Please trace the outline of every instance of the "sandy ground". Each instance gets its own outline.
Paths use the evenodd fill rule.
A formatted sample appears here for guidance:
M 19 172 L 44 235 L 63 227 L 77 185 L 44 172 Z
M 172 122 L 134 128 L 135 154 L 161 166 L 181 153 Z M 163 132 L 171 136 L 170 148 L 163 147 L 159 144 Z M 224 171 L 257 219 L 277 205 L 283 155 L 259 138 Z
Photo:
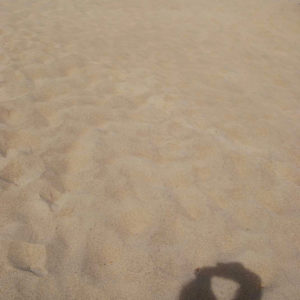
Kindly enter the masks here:
M 0 288 L 0 299 L 83 300 L 173 300 L 178 298 L 182 286 L 191 279 L 195 268 L 214 265 L 218 262 L 239 262 L 261 278 L 264 289 L 263 300 L 296 300 L 300 293 L 300 233 L 299 172 L 299 119 L 300 73 L 300 6 L 298 1 L 278 0 L 114 0 L 1 0 L 0 5 Z M 223 285 L 219 282 L 218 287 L 221 294 Z

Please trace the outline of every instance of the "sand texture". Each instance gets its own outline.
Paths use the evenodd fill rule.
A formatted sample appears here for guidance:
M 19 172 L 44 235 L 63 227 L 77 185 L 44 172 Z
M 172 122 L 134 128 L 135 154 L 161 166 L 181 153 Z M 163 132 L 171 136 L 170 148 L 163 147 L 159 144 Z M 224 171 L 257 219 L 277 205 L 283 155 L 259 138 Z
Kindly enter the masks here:
M 263 290 L 262 300 L 297 300 L 300 294 L 300 203 L 299 199 L 300 91 L 300 1 L 281 0 L 66 0 L 0 0 L 0 300 L 177 300 L 183 286 L 194 278 L 194 270 L 222 263 L 237 262 L 260 277 Z M 238 287 L 234 281 L 224 278 L 213 278 L 212 287 L 219 300 L 230 300 Z M 180 300 L 190 300 L 183 295 Z

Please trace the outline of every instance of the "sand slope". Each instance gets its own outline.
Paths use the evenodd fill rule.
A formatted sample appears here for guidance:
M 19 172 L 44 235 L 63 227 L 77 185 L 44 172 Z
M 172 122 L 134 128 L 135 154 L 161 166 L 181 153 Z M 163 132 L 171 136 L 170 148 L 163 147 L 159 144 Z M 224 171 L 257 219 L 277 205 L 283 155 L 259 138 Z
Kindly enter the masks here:
M 0 6 L 0 300 L 23 299 L 59 300 L 102 299 L 173 300 L 177 298 L 182 285 L 193 277 L 194 268 L 237 260 L 261 277 L 264 287 L 264 300 L 295 300 L 300 293 L 300 267 L 299 170 L 299 129 L 300 6 L 297 1 L 279 0 L 216 1 L 192 0 L 51 0 L 1 0 Z

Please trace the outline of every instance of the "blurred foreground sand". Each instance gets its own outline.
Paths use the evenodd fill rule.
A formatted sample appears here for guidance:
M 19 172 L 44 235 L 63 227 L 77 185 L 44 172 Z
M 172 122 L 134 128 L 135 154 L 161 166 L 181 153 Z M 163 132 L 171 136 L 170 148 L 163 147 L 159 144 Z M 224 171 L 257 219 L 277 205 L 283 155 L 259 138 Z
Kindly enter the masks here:
M 0 299 L 83 300 L 173 300 L 177 298 L 182 285 L 192 278 L 194 268 L 232 261 L 240 262 L 261 277 L 264 288 L 263 300 L 296 300 L 300 293 L 300 233 L 299 170 L 300 22 L 300 6 L 297 1 L 279 0 L 209 0 L 13 0 L 1 0 L 0 5 L 0 289 Z

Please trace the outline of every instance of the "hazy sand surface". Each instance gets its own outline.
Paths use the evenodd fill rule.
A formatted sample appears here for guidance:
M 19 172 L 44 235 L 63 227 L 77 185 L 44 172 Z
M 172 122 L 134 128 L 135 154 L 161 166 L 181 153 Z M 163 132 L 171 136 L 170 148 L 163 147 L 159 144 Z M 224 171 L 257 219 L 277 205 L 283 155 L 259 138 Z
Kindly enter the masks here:
M 192 279 L 194 268 L 214 265 L 218 262 L 240 262 L 261 277 L 264 288 L 263 300 L 296 300 L 300 294 L 300 238 L 299 165 L 300 27 L 300 6 L 298 1 L 278 0 L 47 0 L 0 0 L 0 299 L 82 300 L 176 300 L 183 284 Z M 218 282 L 219 294 L 227 283 Z

